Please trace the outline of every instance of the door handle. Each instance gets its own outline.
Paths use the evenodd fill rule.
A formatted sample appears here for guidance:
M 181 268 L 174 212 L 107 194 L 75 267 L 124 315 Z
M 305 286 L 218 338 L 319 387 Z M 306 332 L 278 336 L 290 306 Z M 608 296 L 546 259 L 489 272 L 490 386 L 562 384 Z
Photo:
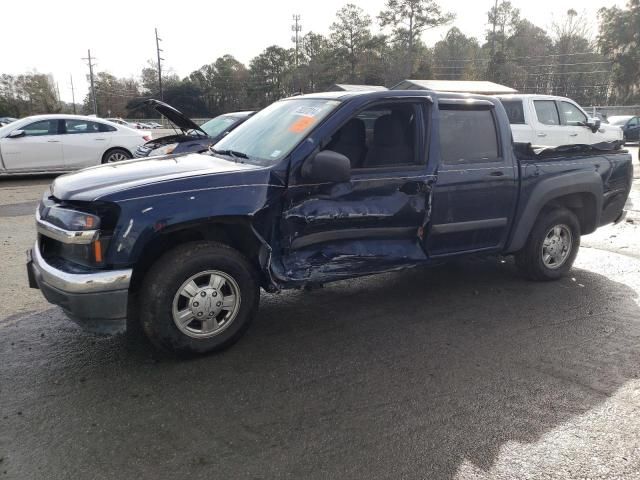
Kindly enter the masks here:
M 576 133 L 572 133 L 568 135 L 571 137 L 575 137 L 579 135 Z
M 97 138 L 94 140 L 99 141 L 103 141 L 106 139 L 104 138 Z
M 48 140 L 47 143 L 60 143 L 60 141 L 58 140 Z
M 500 177 L 504 176 L 504 172 L 502 171 L 494 171 L 487 174 L 487 177 Z
M 538 133 L 537 136 L 540 137 L 545 137 L 548 135 L 545 133 Z

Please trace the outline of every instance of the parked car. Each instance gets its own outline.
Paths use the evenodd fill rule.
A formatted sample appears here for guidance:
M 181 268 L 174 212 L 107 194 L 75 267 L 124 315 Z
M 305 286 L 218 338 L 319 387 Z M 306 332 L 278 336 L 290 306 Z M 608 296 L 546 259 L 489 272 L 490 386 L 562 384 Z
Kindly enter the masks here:
M 156 129 L 164 127 L 159 123 L 155 122 L 149 122 L 147 123 L 151 128 Z
M 600 119 L 589 117 L 579 105 L 569 98 L 545 95 L 514 94 L 497 96 L 504 106 L 510 121 L 514 141 L 520 143 L 529 143 L 539 146 L 558 146 L 576 144 L 586 144 L 590 145 L 605 142 L 623 142 L 622 132 L 620 128 L 602 123 Z
M 181 133 L 158 138 L 148 142 L 136 150 L 135 157 L 142 157 L 192 152 L 203 152 L 245 121 L 256 112 L 247 111 L 228 113 L 216 117 L 199 126 L 181 112 L 165 103 L 154 99 L 149 99 L 143 103 L 153 107 L 179 129 Z
M 32 116 L 15 121 L 0 129 L 0 175 L 70 171 L 103 163 L 109 163 L 132 158 L 132 152 L 141 144 L 149 140 L 151 135 L 147 132 L 134 130 L 94 117 L 56 114 Z
M 10 117 L 0 117 L 0 127 L 2 127 L 7 125 L 17 120 L 16 118 Z
M 631 115 L 625 115 L 623 116 L 611 116 L 608 120 L 610 125 L 618 126 L 622 129 L 624 141 L 640 141 L 640 117 Z
M 240 338 L 256 315 L 261 287 L 269 292 L 436 263 L 468 254 L 515 255 L 517 265 L 533 280 L 555 280 L 567 274 L 578 252 L 581 236 L 622 218 L 632 179 L 631 155 L 622 150 L 605 150 L 586 145 L 536 150 L 521 144 L 514 150 L 508 117 L 497 98 L 426 91 L 388 91 L 380 92 L 332 92 L 293 97 L 272 104 L 225 137 L 208 153 L 157 157 L 88 169 L 56 179 L 37 209 L 38 237 L 27 266 L 31 285 L 87 328 L 104 332 L 123 331 L 127 315 L 140 318 L 146 334 L 157 347 L 185 353 L 202 353 L 227 347 Z M 374 118 L 371 132 L 363 120 Z

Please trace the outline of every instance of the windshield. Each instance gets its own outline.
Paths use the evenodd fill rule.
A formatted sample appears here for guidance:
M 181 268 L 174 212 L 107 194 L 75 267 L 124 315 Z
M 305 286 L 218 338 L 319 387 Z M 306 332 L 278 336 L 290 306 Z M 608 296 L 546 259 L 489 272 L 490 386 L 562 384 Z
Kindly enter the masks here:
M 625 116 L 621 117 L 611 117 L 608 122 L 612 125 L 624 125 L 628 120 L 632 118 L 632 116 Z
M 225 131 L 229 127 L 236 123 L 238 119 L 228 116 L 221 115 L 210 120 L 200 126 L 201 129 L 205 132 L 211 137 L 216 137 Z
M 214 151 L 223 154 L 230 151 L 232 157 L 245 156 L 248 163 L 254 163 L 264 165 L 274 164 L 289 154 L 294 147 L 323 119 L 340 104 L 337 100 L 298 98 L 276 102 L 260 111 L 226 136 L 225 138 L 215 145 Z

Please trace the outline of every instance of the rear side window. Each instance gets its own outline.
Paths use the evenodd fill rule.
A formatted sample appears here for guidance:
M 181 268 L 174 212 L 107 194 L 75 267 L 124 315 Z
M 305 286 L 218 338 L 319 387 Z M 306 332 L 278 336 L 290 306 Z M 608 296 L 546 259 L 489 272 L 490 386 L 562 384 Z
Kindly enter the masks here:
M 638 117 L 634 117 L 628 122 L 628 126 L 630 127 L 634 127 L 638 126 L 639 122 L 639 121 Z
M 523 104 L 522 100 L 511 100 L 501 99 L 501 103 L 502 103 L 505 109 L 510 122 L 510 124 L 525 124 L 524 111 Z
M 440 111 L 440 137 L 441 155 L 443 163 L 449 165 L 454 165 L 480 163 L 495 161 L 499 159 L 497 132 L 494 116 L 491 109 L 476 110 L 444 109 Z
M 101 123 L 96 124 L 98 125 L 99 132 L 113 132 L 118 130 L 114 127 L 113 126 Z
M 538 120 L 541 124 L 548 125 L 560 125 L 560 120 L 558 111 L 556 106 L 556 102 L 552 100 L 535 100 L 534 105 L 536 113 Z

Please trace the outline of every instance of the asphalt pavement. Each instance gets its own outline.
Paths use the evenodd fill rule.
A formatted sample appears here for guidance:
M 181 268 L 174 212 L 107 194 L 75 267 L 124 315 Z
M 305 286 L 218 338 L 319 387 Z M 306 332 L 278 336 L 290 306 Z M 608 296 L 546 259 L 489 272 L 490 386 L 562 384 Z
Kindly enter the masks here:
M 591 479 L 640 478 L 640 216 L 585 237 L 571 276 L 551 284 L 525 281 L 508 258 L 470 259 L 432 269 L 417 269 L 331 284 L 316 290 L 263 295 L 259 317 L 243 340 L 226 352 L 188 361 L 157 354 L 139 334 L 103 338 L 85 333 L 42 299 L 39 291 L 26 289 L 23 252 L 33 242 L 33 207 L 50 178 L 0 181 L 0 246 L 4 281 L 0 285 L 0 479 L 147 479 L 276 478 Z

